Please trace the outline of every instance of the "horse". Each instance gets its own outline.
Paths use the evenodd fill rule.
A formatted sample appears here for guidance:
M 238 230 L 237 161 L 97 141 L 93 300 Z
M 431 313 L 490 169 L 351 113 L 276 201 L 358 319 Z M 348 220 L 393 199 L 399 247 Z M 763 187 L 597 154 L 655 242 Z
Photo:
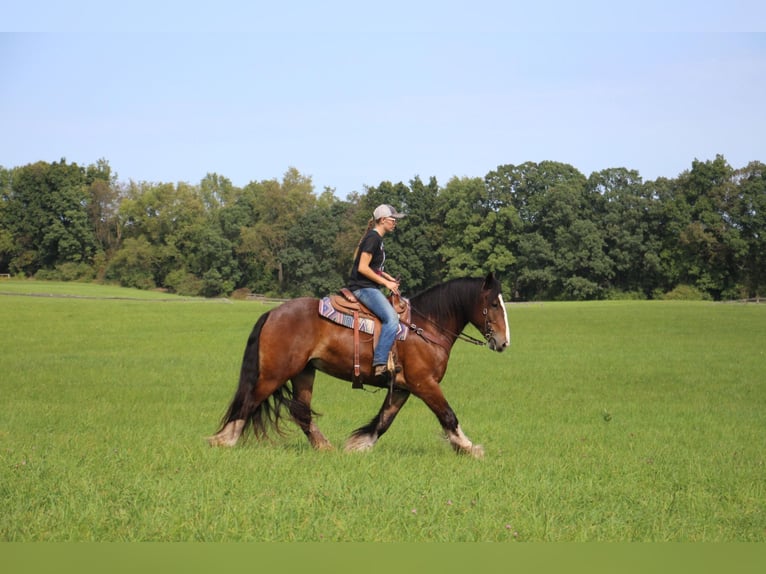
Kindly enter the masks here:
M 411 322 L 406 325 L 407 337 L 396 342 L 398 358 L 397 369 L 388 380 L 373 376 L 371 340 L 357 351 L 359 362 L 354 361 L 354 331 L 320 316 L 318 309 L 319 299 L 306 297 L 289 300 L 260 316 L 248 338 L 241 367 L 238 387 L 215 435 L 208 438 L 210 446 L 234 446 L 250 425 L 257 438 L 265 438 L 271 429 L 281 434 L 280 425 L 283 406 L 306 436 L 311 446 L 318 450 L 333 449 L 332 445 L 317 427 L 311 403 L 316 370 L 341 380 L 353 381 L 355 365 L 363 384 L 388 390 L 384 402 L 376 416 L 366 425 L 355 430 L 345 443 L 345 451 L 365 451 L 371 449 L 390 426 L 411 394 L 421 399 L 435 415 L 455 452 L 481 458 L 484 454 L 483 447 L 472 442 L 463 432 L 456 416 L 441 390 L 440 383 L 445 373 L 451 349 L 459 338 L 498 352 L 504 351 L 510 345 L 510 333 L 500 284 L 492 272 L 484 278 L 457 278 L 434 286 L 409 299 Z M 476 327 L 484 337 L 484 341 L 462 332 L 469 323 Z

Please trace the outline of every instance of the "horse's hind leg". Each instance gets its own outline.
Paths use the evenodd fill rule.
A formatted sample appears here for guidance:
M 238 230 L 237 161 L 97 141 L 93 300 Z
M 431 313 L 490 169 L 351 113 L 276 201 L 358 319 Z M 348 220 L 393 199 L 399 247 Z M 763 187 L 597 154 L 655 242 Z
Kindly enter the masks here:
M 209 444 L 212 446 L 234 446 L 238 441 L 244 429 L 246 421 L 243 419 L 237 419 L 227 422 L 219 432 L 207 439 Z
M 321 432 L 313 420 L 313 413 L 311 409 L 311 404 L 315 374 L 315 368 L 308 366 L 303 371 L 291 379 L 293 387 L 293 399 L 290 404 L 290 414 L 309 440 L 310 444 L 316 449 L 321 450 L 329 450 L 333 448 L 331 444 Z
M 389 391 L 379 413 L 371 420 L 369 424 L 356 430 L 347 441 L 345 447 L 345 451 L 363 451 L 371 449 L 380 437 L 388 430 L 397 414 L 407 401 L 410 395 L 408 390 L 399 387 L 395 387 Z

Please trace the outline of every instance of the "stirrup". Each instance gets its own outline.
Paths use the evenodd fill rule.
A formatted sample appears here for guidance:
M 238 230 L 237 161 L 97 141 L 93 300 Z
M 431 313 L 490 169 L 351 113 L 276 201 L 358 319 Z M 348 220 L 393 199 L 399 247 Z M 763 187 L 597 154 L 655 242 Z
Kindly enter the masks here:
M 378 377 L 387 376 L 391 373 L 391 369 L 389 369 L 388 365 L 384 364 L 374 365 L 373 376 L 377 378 Z
M 402 371 L 402 367 L 398 360 L 398 354 L 393 351 L 390 351 L 388 357 L 387 368 L 389 372 L 396 374 L 400 373 Z

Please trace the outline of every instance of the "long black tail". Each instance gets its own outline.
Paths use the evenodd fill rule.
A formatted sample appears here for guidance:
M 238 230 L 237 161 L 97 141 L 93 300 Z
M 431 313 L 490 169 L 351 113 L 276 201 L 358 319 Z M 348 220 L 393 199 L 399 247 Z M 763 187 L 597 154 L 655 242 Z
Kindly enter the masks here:
M 251 422 L 251 416 L 256 407 L 253 405 L 254 389 L 259 377 L 259 342 L 262 329 L 270 313 L 266 312 L 258 319 L 249 336 L 243 356 L 238 387 L 235 393 L 234 397 L 221 421 L 220 432 L 229 422 L 240 419 L 244 419 L 247 427 Z
M 267 399 L 255 404 L 255 388 L 258 382 L 260 374 L 259 353 L 259 345 L 261 332 L 264 325 L 269 318 L 270 312 L 266 312 L 258 320 L 254 326 L 248 339 L 243 356 L 238 387 L 233 399 L 221 421 L 219 432 L 231 421 L 242 419 L 246 422 L 242 432 L 245 438 L 248 427 L 252 425 L 256 437 L 265 437 L 270 426 L 275 428 L 279 433 L 279 421 L 281 408 L 292 403 L 292 388 L 284 384 Z

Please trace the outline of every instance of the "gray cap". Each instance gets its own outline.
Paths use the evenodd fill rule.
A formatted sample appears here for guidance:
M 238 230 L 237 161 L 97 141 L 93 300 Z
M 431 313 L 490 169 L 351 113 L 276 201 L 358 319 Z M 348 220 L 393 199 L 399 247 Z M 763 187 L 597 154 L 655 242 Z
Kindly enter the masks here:
M 395 208 L 388 204 L 381 204 L 374 210 L 373 215 L 374 220 L 379 220 L 385 218 L 391 218 L 398 219 L 402 218 L 406 216 L 406 214 L 397 212 Z

